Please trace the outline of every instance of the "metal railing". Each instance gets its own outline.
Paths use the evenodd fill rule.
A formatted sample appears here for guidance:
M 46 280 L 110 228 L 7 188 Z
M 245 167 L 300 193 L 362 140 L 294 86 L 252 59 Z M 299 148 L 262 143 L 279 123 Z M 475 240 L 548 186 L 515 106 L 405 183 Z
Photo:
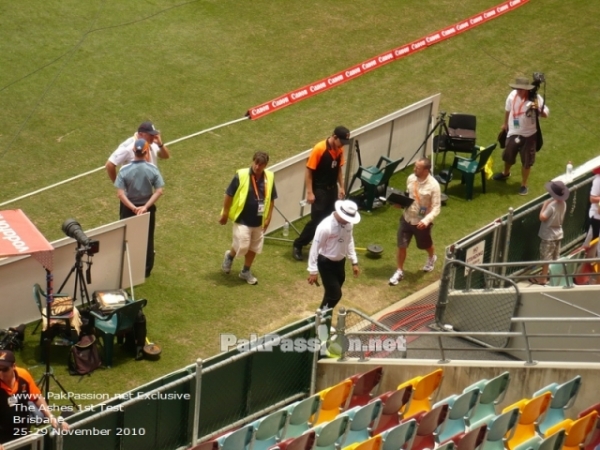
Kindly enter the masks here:
M 443 342 L 445 338 L 467 338 L 476 339 L 483 336 L 505 337 L 514 338 L 523 338 L 525 343 L 524 347 L 512 347 L 511 350 L 525 352 L 526 358 L 523 365 L 534 365 L 538 363 L 532 357 L 533 352 L 562 352 L 595 353 L 600 352 L 600 348 L 598 345 L 600 334 L 596 333 L 527 333 L 527 323 L 556 322 L 564 324 L 587 322 L 600 323 L 600 317 L 554 318 L 533 317 L 529 318 L 511 318 L 511 324 L 521 324 L 521 331 L 489 332 L 455 331 L 449 328 L 442 331 L 387 331 L 383 333 L 379 331 L 347 331 L 345 325 L 346 311 L 342 307 L 338 313 L 338 325 L 336 332 L 339 339 L 348 341 L 354 337 L 362 340 L 366 337 L 374 340 L 379 339 L 383 336 L 390 337 L 400 337 L 404 338 L 412 336 L 420 337 L 425 336 L 436 338 L 438 345 L 434 347 L 419 347 L 420 350 L 432 350 L 439 351 L 439 363 L 447 363 L 451 361 L 446 356 L 447 350 L 502 352 L 506 350 L 500 347 L 486 346 L 475 348 L 466 346 L 458 348 L 456 346 L 446 347 Z M 532 347 L 531 338 L 551 338 L 549 337 L 570 338 L 589 338 L 589 346 L 585 348 Z M 368 361 L 369 359 L 366 355 L 368 349 L 363 348 L 358 358 L 359 361 Z M 338 360 L 343 361 L 348 360 L 347 349 L 344 349 Z

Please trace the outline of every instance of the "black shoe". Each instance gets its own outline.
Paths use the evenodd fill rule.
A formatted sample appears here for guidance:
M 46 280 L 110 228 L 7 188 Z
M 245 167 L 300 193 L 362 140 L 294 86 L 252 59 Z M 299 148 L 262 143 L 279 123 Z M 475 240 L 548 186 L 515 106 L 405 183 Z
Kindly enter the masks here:
M 143 347 L 137 347 L 136 349 L 136 353 L 135 360 L 138 361 L 144 359 Z
M 302 249 L 301 247 L 295 247 L 294 245 L 292 253 L 294 259 L 298 261 L 302 261 L 303 260 Z

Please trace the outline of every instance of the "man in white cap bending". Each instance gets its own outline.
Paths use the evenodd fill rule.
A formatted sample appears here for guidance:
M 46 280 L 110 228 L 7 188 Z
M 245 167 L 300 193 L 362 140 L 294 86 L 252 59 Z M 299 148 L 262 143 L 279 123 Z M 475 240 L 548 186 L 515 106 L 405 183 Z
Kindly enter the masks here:
M 320 273 L 325 293 L 319 309 L 334 308 L 340 300 L 342 295 L 341 288 L 345 280 L 345 261 L 347 257 L 351 260 L 353 273 L 355 277 L 359 275 L 358 261 L 355 249 L 353 235 L 353 225 L 360 221 L 360 216 L 356 203 L 350 200 L 338 200 L 335 204 L 335 211 L 330 215 L 321 221 L 316 230 L 311 246 L 308 263 L 309 278 L 307 283 L 312 284 L 316 283 Z

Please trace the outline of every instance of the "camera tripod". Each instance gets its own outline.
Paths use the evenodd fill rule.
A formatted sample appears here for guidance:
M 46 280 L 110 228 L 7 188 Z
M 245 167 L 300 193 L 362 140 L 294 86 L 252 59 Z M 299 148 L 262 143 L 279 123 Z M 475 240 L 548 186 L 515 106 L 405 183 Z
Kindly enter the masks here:
M 79 247 L 76 251 L 76 259 L 74 264 L 71 268 L 65 279 L 57 292 L 61 292 L 73 273 L 75 273 L 75 280 L 73 292 L 73 303 L 76 305 L 78 288 L 80 293 L 82 304 L 85 308 L 84 299 L 87 304 L 87 308 L 91 306 L 87 285 L 91 283 L 91 268 L 92 264 L 91 255 L 88 254 L 85 247 Z M 89 257 L 85 262 L 88 266 L 86 272 L 85 280 L 83 274 L 83 257 L 86 253 Z
M 60 389 L 67 397 L 73 406 L 79 410 L 78 406 L 55 376 L 51 369 L 50 363 L 51 345 L 52 338 L 42 331 L 43 341 L 42 343 L 45 349 L 45 371 L 37 383 L 44 396 L 47 404 L 49 399 L 50 383 L 51 378 L 55 382 Z M 52 291 L 53 279 L 52 273 L 46 268 L 47 287 L 46 300 L 46 316 L 48 323 L 45 331 L 48 332 L 50 328 L 51 306 L 53 299 Z

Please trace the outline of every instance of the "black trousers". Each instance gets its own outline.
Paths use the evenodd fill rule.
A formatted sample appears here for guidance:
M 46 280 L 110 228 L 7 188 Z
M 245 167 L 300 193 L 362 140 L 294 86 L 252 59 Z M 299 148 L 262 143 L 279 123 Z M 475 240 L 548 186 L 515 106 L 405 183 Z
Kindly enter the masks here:
M 311 220 L 306 224 L 299 237 L 294 241 L 293 246 L 298 248 L 302 248 L 310 243 L 314 237 L 316 229 L 321 221 L 335 211 L 335 203 L 337 200 L 338 195 L 337 186 L 334 186 L 328 189 L 324 188 L 314 188 L 315 201 L 311 207 Z
M 148 211 L 150 214 L 148 237 L 147 250 L 145 272 L 145 276 L 149 277 L 153 268 L 155 255 L 154 254 L 154 234 L 155 226 L 156 206 L 152 205 Z M 135 216 L 137 214 L 120 202 L 120 219 L 123 219 Z M 144 206 L 142 205 L 134 205 L 137 206 Z
M 334 308 L 340 300 L 342 296 L 342 286 L 345 280 L 345 258 L 339 261 L 333 261 L 319 254 L 317 264 L 318 270 L 321 277 L 325 293 L 319 309 Z

